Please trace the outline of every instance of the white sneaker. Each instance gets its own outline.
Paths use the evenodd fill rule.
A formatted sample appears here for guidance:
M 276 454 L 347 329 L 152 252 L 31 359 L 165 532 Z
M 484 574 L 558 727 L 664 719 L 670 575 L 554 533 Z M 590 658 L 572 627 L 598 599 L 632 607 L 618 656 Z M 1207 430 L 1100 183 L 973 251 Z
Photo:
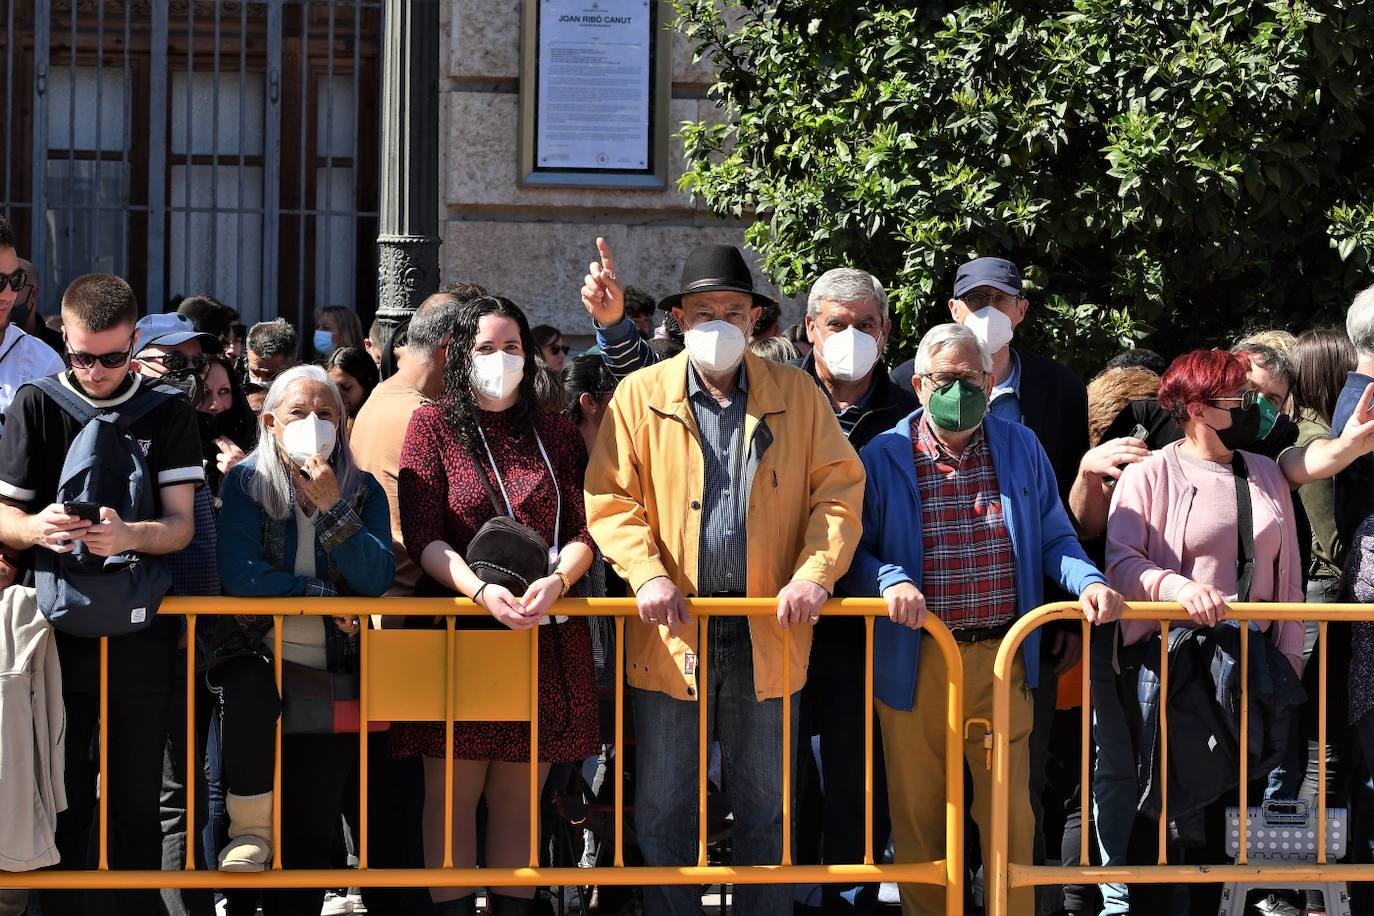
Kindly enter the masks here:
M 351 916 L 355 912 L 352 901 L 348 896 L 337 894 L 334 890 L 326 891 L 325 898 L 321 911 L 321 916 Z
M 1275 894 L 1269 894 L 1254 905 L 1254 910 L 1263 916 L 1301 916 L 1302 911 L 1290 902 Z

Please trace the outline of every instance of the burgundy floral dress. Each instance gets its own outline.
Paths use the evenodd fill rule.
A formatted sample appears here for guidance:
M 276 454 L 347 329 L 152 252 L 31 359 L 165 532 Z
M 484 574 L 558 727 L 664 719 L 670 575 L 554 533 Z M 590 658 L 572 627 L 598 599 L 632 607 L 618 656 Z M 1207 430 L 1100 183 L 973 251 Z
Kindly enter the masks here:
M 501 489 L 479 446 L 482 467 L 478 468 L 438 406 L 428 403 L 415 411 L 403 445 L 397 486 L 404 546 L 418 565 L 425 547 L 440 539 L 461 553 L 481 525 L 496 514 L 491 499 L 477 474 L 485 473 L 499 500 Z M 496 462 L 516 519 L 553 542 L 557 509 L 561 497 L 560 547 L 575 541 L 595 549 L 586 525 L 583 492 L 587 453 L 579 430 L 563 415 L 541 410 L 535 423 L 558 480 L 553 482 L 535 440 L 519 441 L 507 412 L 480 411 L 479 423 Z M 552 623 L 539 627 L 539 757 L 542 762 L 577 762 L 600 750 L 591 641 L 586 618 L 574 617 L 562 624 Z M 455 759 L 529 762 L 529 725 L 523 722 L 456 722 L 454 729 Z M 442 723 L 397 723 L 390 731 L 393 756 L 444 757 Z M 416 593 L 436 594 L 440 587 L 423 577 Z

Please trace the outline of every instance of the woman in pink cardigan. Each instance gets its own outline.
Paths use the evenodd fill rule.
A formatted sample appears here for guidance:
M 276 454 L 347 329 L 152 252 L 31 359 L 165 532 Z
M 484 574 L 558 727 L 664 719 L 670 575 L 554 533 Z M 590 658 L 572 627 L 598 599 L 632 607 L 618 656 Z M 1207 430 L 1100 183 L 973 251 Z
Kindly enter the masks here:
M 1177 626 L 1212 626 L 1222 620 L 1240 591 L 1238 528 L 1237 452 L 1242 452 L 1252 516 L 1253 562 L 1247 601 L 1303 601 L 1304 585 L 1289 485 L 1274 461 L 1242 450 L 1267 433 L 1275 410 L 1247 385 L 1248 359 L 1244 356 L 1213 349 L 1180 355 L 1163 375 L 1158 401 L 1181 425 L 1185 436 L 1125 470 L 1115 488 L 1108 519 L 1106 575 L 1111 586 L 1132 601 L 1179 601 L 1192 619 Z M 1115 651 L 1109 631 L 1095 641 L 1092 657 L 1097 761 L 1094 776 L 1096 819 L 1104 865 L 1128 863 L 1138 790 L 1132 723 L 1140 720 L 1139 704 L 1134 702 L 1142 643 L 1159 630 L 1151 621 L 1122 621 L 1120 651 Z M 1302 622 L 1258 623 L 1301 674 L 1304 635 Z M 1144 886 L 1128 897 L 1126 885 L 1103 885 L 1104 914 L 1147 911 L 1167 912 L 1167 899 L 1155 905 L 1140 900 Z

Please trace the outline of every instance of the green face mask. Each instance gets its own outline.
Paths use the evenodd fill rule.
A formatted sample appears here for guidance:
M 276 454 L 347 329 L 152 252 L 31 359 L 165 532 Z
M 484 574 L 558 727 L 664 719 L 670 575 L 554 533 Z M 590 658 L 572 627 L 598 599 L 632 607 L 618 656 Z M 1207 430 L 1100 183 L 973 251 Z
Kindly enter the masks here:
M 1266 438 L 1272 430 L 1279 416 L 1279 411 L 1271 402 L 1262 396 L 1255 401 L 1260 414 L 1259 428 L 1255 441 L 1260 441 Z
M 987 399 L 983 389 L 962 379 L 958 379 L 934 391 L 927 400 L 926 408 L 933 423 L 941 429 L 951 432 L 963 432 L 974 428 L 982 421 L 987 409 Z

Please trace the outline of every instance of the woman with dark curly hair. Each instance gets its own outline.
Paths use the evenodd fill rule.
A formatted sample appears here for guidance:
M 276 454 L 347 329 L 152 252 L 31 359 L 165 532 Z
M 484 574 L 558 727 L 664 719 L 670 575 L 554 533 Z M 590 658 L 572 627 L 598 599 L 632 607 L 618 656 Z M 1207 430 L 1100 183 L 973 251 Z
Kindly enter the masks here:
M 551 763 L 580 761 L 599 750 L 590 638 L 585 618 L 548 618 L 552 605 L 589 569 L 594 549 L 586 526 L 582 488 L 588 455 L 580 432 L 564 414 L 540 408 L 535 388 L 537 349 L 524 314 L 509 300 L 483 296 L 464 305 L 458 315 L 446 363 L 444 389 L 438 403 L 421 406 L 413 415 L 401 455 L 398 487 L 403 543 L 424 573 L 415 594 L 469 596 L 492 616 L 485 626 L 523 631 L 548 623 L 539 635 L 539 778 L 542 785 Z M 524 866 L 529 848 L 529 726 L 521 722 L 458 722 L 454 727 L 453 860 L 457 867 L 476 866 L 476 812 L 479 799 L 486 800 L 485 863 L 491 866 Z M 537 532 L 551 546 L 549 571 L 518 596 L 502 585 L 484 583 L 463 558 L 477 529 L 497 515 L 508 515 Z M 426 864 L 434 868 L 442 865 L 445 782 L 444 727 L 413 722 L 395 729 L 395 750 L 424 756 L 427 803 L 424 815 Z M 493 888 L 491 913 L 533 913 L 532 888 Z M 439 916 L 475 913 L 472 889 L 431 888 Z

